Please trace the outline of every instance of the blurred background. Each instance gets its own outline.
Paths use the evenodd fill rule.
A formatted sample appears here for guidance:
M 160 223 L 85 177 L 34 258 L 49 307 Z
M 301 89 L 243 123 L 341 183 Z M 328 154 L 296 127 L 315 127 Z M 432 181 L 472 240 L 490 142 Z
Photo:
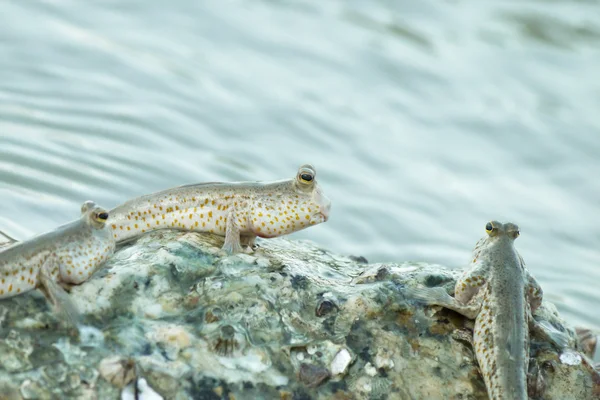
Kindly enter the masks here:
M 208 181 L 292 179 L 301 163 L 314 163 L 323 189 L 333 203 L 330 221 L 293 236 L 310 239 L 335 252 L 364 256 L 371 262 L 418 260 L 464 268 L 489 219 L 519 223 L 522 234 L 516 245 L 546 293 L 570 323 L 600 329 L 600 46 L 599 1 L 452 1 L 244 0 L 201 2 L 190 0 L 170 2 L 140 0 L 91 2 L 58 0 L 0 2 L 0 229 L 22 239 L 78 217 L 80 204 L 89 198 L 110 209 L 127 199 L 181 184 Z

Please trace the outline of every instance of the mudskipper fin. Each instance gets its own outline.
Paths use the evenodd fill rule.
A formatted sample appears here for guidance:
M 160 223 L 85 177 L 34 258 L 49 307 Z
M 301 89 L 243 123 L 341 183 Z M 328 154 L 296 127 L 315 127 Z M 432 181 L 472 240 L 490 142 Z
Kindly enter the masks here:
M 546 340 L 551 343 L 555 346 L 560 349 L 566 348 L 569 344 L 569 336 L 565 333 L 561 332 L 552 326 L 549 322 L 545 321 L 538 321 L 532 318 L 531 317 L 530 326 L 531 330 L 542 339 Z
M 18 241 L 5 233 L 1 231 L 0 232 L 0 248 L 10 245 L 17 242 Z
M 77 327 L 80 319 L 78 310 L 68 294 L 52 277 L 52 272 L 56 264 L 51 258 L 45 261 L 40 270 L 39 281 L 41 285 L 40 289 L 44 294 L 48 301 L 52 304 L 54 311 L 62 322 L 66 325 L 67 329 L 78 332 Z
M 420 288 L 410 287 L 404 289 L 403 292 L 406 298 L 419 300 L 428 305 L 436 305 L 444 307 L 459 313 L 470 319 L 475 319 L 481 307 L 481 302 L 479 297 L 477 296 L 467 304 L 463 304 L 447 293 L 445 289 L 441 287 L 427 288 Z
M 430 288 L 426 288 L 408 287 L 402 290 L 405 298 L 419 300 L 429 305 L 437 305 L 445 307 L 456 303 L 456 300 L 448 294 L 444 288 L 440 287 Z

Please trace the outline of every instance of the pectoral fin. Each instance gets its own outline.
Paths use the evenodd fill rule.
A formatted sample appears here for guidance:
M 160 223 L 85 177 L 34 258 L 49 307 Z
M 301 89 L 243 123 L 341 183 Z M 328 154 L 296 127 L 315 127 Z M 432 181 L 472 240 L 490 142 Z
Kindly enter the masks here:
M 224 250 L 229 254 L 241 253 L 243 249 L 242 248 L 240 240 L 240 232 L 239 228 L 236 223 L 236 213 L 234 209 L 231 209 L 228 215 L 225 238 L 224 244 L 222 248 Z
M 531 315 L 529 318 L 529 327 L 531 332 L 537 336 L 551 343 L 559 349 L 565 349 L 569 344 L 569 336 L 565 333 L 559 331 L 555 328 L 547 321 L 539 321 L 535 320 Z
M 429 305 L 438 305 L 449 309 L 459 313 L 470 319 L 475 319 L 481 307 L 481 302 L 479 296 L 475 296 L 468 304 L 461 303 L 447 293 L 445 289 L 441 287 L 429 288 L 420 288 L 410 287 L 403 290 L 405 297 L 423 301 L 424 302 Z
M 79 321 L 79 312 L 66 291 L 56 282 L 52 275 L 53 270 L 59 267 L 53 258 L 48 258 L 41 267 L 39 275 L 40 289 L 44 294 L 48 301 L 52 304 L 54 311 L 66 325 L 68 329 L 72 329 L 77 330 L 77 326 Z

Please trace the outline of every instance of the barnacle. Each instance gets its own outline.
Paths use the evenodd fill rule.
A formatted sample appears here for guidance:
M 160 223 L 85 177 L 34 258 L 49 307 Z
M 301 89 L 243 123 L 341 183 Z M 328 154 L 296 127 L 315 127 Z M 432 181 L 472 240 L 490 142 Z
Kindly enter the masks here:
M 240 343 L 236 339 L 236 334 L 235 330 L 232 325 L 223 325 L 220 329 L 218 334 L 214 342 L 213 347 L 216 353 L 222 356 L 231 356 L 235 350 L 239 349 Z
M 126 358 L 119 356 L 111 356 L 106 358 L 105 358 L 100 362 L 99 371 L 103 378 L 115 386 L 123 388 L 135 379 L 136 375 L 135 361 L 130 358 Z

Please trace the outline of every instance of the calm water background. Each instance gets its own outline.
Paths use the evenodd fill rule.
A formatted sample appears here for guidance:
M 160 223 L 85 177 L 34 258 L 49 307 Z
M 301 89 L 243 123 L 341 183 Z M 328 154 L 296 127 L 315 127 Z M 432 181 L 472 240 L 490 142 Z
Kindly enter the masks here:
M 100 1 L 0 1 L 0 228 L 22 239 L 78 217 L 81 202 L 90 198 L 110 208 L 132 197 L 185 183 L 220 180 L 269 180 L 293 177 L 299 164 L 310 162 L 317 166 L 318 178 L 334 204 L 329 222 L 294 235 L 311 239 L 334 251 L 364 256 L 374 261 L 424 260 L 463 268 L 488 219 L 510 220 L 522 226 L 518 248 L 550 299 L 570 322 L 600 329 L 600 20 L 599 1 L 290 1 Z

